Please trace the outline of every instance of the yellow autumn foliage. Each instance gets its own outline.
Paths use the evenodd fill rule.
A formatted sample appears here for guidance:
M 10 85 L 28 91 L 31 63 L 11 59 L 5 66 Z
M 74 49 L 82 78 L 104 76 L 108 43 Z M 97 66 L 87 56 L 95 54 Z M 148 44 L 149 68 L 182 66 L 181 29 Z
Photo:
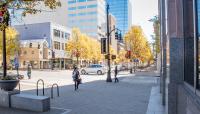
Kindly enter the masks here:
M 13 56 L 14 58 L 15 53 L 19 50 L 19 46 L 18 33 L 14 28 L 8 27 L 6 30 L 6 56 L 9 63 L 9 61 Z M 3 35 L 1 31 L 0 32 L 0 49 L 1 59 L 2 57 L 2 41 L 3 37 L 2 39 Z
M 66 50 L 68 52 L 74 57 L 76 56 L 75 53 L 78 52 L 80 53 L 80 58 L 83 59 L 88 60 L 99 61 L 103 58 L 102 57 L 100 49 L 100 42 L 90 37 L 85 34 L 81 33 L 79 29 L 77 28 L 73 28 L 72 30 L 72 34 L 70 39 L 67 43 Z
M 149 62 L 152 58 L 152 54 L 149 43 L 148 43 L 147 39 L 143 33 L 143 31 L 141 27 L 139 26 L 133 26 L 128 32 L 125 36 L 125 43 L 126 49 L 131 51 L 131 59 L 136 59 L 136 58 L 143 62 Z

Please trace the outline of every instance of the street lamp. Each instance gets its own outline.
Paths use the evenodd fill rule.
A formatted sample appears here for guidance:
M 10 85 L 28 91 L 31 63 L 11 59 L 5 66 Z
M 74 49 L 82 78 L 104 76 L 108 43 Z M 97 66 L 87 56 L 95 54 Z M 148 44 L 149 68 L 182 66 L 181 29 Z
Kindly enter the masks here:
M 118 35 L 115 34 L 116 37 L 117 35 L 117 39 L 120 40 L 121 40 L 121 29 L 120 31 L 118 28 L 114 28 L 114 29 L 110 31 L 109 28 L 109 6 L 108 2 L 106 6 L 107 20 L 107 55 L 108 59 L 107 57 L 108 61 L 108 64 L 107 62 L 108 66 L 107 78 L 106 81 L 108 82 L 112 82 L 111 75 L 111 65 L 110 60 L 111 62 L 110 51 L 110 45 L 109 47 L 110 43 L 110 37 L 111 33 L 115 31 L 119 31 L 120 33 L 119 35 L 117 32 L 116 32 Z
M 3 33 L 3 51 L 2 49 L 3 53 L 3 77 L 5 78 L 7 74 L 7 70 L 6 55 L 6 28 L 9 24 L 9 15 L 10 17 L 9 12 L 7 8 L 7 4 L 5 3 L 1 5 L 0 9 L 1 19 L 1 23 L 0 21 L 1 25 L 0 28 Z

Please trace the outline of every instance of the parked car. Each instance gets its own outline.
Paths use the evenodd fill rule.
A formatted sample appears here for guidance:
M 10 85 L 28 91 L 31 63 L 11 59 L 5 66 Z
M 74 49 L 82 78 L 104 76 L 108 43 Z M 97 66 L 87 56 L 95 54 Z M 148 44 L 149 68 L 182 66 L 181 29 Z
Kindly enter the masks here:
M 101 75 L 105 74 L 106 70 L 104 66 L 102 65 L 97 64 L 93 64 L 89 66 L 81 69 L 81 74 L 86 74 L 95 73 L 99 75 Z

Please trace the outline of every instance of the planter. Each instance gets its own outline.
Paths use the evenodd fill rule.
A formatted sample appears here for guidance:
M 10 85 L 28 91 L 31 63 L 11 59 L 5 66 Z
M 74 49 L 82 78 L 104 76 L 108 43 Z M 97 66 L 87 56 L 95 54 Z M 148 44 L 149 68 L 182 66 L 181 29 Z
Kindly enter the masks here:
M 19 80 L 0 80 L 0 88 L 6 91 L 13 91 L 15 89 L 19 82 Z

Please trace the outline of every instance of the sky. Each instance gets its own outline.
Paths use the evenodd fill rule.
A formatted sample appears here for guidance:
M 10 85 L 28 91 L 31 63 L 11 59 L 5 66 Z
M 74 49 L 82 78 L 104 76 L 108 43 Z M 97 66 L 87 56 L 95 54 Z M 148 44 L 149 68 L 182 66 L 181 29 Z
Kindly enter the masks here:
M 153 35 L 153 24 L 154 23 L 147 21 L 151 18 L 156 15 L 158 15 L 158 0 L 131 0 L 133 5 L 132 8 L 133 6 L 133 21 L 132 19 L 133 25 L 139 25 L 143 28 L 144 32 L 144 33 L 147 37 L 150 42 L 151 40 L 151 35 Z

